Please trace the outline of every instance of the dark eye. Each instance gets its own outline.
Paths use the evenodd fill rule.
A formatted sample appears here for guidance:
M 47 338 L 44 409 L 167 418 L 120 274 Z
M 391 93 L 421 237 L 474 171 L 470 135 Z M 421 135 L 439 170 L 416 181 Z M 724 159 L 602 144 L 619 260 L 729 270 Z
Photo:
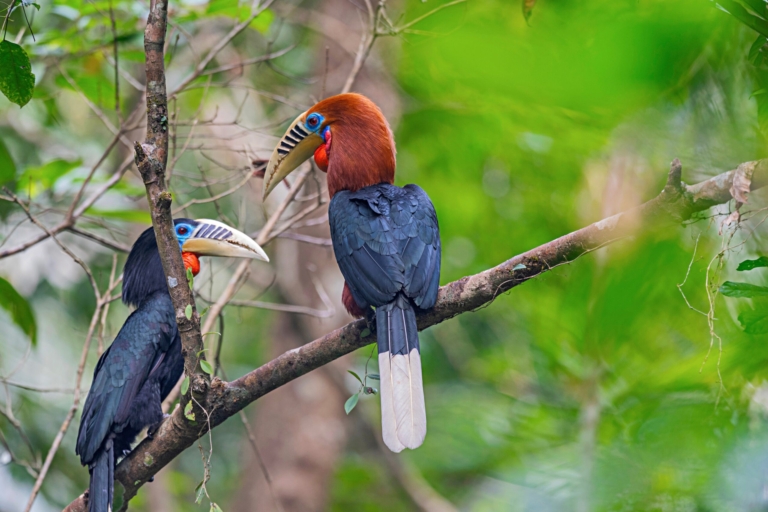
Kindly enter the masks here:
M 188 231 L 187 227 L 183 226 L 182 226 L 177 229 L 177 233 L 180 235 L 185 235 L 189 232 Z
M 317 126 L 318 122 L 319 122 L 317 117 L 316 117 L 313 116 L 308 119 L 308 125 L 313 128 Z

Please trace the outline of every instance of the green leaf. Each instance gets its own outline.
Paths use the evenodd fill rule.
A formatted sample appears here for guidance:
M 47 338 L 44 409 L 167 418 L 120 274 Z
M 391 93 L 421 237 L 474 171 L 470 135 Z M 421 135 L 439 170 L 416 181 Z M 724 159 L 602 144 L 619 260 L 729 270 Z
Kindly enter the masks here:
M 738 318 L 743 327 L 745 332 L 749 334 L 768 334 L 768 312 L 764 311 L 746 311 L 740 314 Z
M 270 9 L 266 9 L 257 17 L 251 22 L 249 26 L 260 33 L 265 34 L 269 29 L 271 25 L 275 18 L 274 12 Z
M 378 374 L 368 374 L 367 377 L 368 378 L 376 380 L 380 380 L 380 375 Z
M 200 317 L 204 317 L 206 315 L 210 308 L 210 306 L 208 306 L 204 308 L 200 314 Z M 205 334 L 209 334 L 211 333 L 207 333 Z
M 748 6 L 759 16 L 765 19 L 766 13 L 766 4 L 764 0 L 742 0 Z
M 193 311 L 192 307 L 189 303 L 185 308 L 185 312 L 184 310 L 185 315 L 188 320 L 191 319 Z
M 757 66 L 761 63 L 763 56 L 762 48 L 768 43 L 768 39 L 764 35 L 759 35 L 753 44 L 752 44 L 748 53 L 748 60 L 753 64 Z
M 193 290 L 194 286 L 194 276 L 191 268 L 187 268 L 186 271 L 186 275 L 188 283 L 190 290 Z
M 364 385 L 363 381 L 359 375 L 353 371 L 349 370 L 348 369 L 348 373 L 349 373 L 355 377 L 361 384 L 362 385 Z
M 192 403 L 191 401 L 186 404 L 186 405 L 184 409 L 184 415 L 187 419 L 191 421 L 195 421 L 195 415 L 193 411 L 192 413 Z
M 205 481 L 201 481 L 195 489 L 196 497 L 195 502 L 196 504 L 200 504 L 205 494 L 205 490 L 204 485 Z
M 181 388 L 181 394 L 184 395 L 186 394 L 189 388 L 190 382 L 190 380 L 188 376 L 186 376 L 182 383 Z
M 215 503 L 211 503 L 210 510 L 209 512 L 223 512 L 219 505 Z
M 0 138 L 0 186 L 14 180 L 16 175 L 16 166 L 4 142 Z
M 31 167 L 26 169 L 19 178 L 17 188 L 18 190 L 30 194 L 30 197 L 34 197 L 41 192 L 52 189 L 59 179 L 78 167 L 82 164 L 82 160 L 71 161 L 60 159 L 56 159 L 38 167 Z
M 354 409 L 358 402 L 359 398 L 359 394 L 353 394 L 345 403 L 344 407 L 347 415 Z
M 740 262 L 737 268 L 737 271 L 746 271 L 761 267 L 768 267 L 768 257 L 762 256 L 753 260 L 747 260 Z
M 37 340 L 36 335 L 37 331 L 36 324 L 33 312 L 27 300 L 17 292 L 9 282 L 0 277 L 0 306 L 10 314 L 12 320 L 29 338 L 33 346 L 36 345 Z
M 749 298 L 759 296 L 768 295 L 768 287 L 759 286 L 745 283 L 725 281 L 721 286 L 719 290 L 721 294 L 728 297 L 743 298 Z
M 201 360 L 200 363 L 201 368 L 206 374 L 211 375 L 213 374 L 213 368 L 211 364 L 206 360 Z
M 360 333 L 360 337 L 363 338 L 365 338 L 371 335 L 371 333 L 370 329 L 366 328 L 364 328 Z
M 22 107 L 28 103 L 31 99 L 33 94 L 35 81 L 35 76 L 31 71 L 31 64 L 28 56 L 22 47 L 5 39 L 0 44 L 0 85 L 0 91 L 12 102 Z

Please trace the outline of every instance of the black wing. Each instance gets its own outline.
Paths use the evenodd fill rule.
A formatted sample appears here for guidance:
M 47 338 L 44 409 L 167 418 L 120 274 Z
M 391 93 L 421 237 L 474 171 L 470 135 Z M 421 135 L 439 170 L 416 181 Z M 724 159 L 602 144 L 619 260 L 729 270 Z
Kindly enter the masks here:
M 177 329 L 170 297 L 159 293 L 157 298 L 149 300 L 129 316 L 109 349 L 103 353 L 94 372 L 94 378 L 83 410 L 76 448 L 83 464 L 89 464 L 113 428 L 119 429 L 128 421 L 132 403 L 151 373 L 160 363 L 176 335 Z
M 361 307 L 380 306 L 391 302 L 401 290 L 420 308 L 427 309 L 434 305 L 439 284 L 441 246 L 436 212 L 428 196 L 419 186 L 411 185 L 401 188 L 387 184 L 380 184 L 353 192 L 343 191 L 335 194 L 329 208 L 329 220 L 334 251 L 341 271 L 355 299 Z

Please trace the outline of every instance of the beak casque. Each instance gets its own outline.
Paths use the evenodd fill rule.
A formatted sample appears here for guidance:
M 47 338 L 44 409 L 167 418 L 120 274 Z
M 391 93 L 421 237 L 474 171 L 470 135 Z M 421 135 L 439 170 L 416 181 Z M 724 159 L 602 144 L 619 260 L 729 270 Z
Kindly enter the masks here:
M 198 225 L 182 246 L 182 251 L 192 253 L 201 256 L 211 256 L 245 258 L 259 259 L 268 262 L 269 258 L 262 248 L 251 238 L 245 234 L 218 221 L 207 219 L 197 219 Z
M 314 152 L 324 141 L 320 135 L 309 131 L 303 126 L 306 113 L 305 111 L 293 121 L 273 152 L 266 169 L 264 179 L 264 187 L 263 198 L 267 197 L 272 190 L 295 169 L 314 154 Z

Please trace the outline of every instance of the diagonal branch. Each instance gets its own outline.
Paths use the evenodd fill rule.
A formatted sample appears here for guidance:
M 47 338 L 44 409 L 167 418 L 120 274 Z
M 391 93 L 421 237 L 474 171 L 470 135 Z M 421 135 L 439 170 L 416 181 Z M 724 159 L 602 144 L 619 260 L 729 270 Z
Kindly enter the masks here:
M 674 160 L 665 189 L 657 197 L 633 209 L 602 220 L 517 256 L 481 273 L 466 277 L 441 287 L 435 309 L 418 314 L 418 325 L 420 330 L 489 304 L 501 294 L 558 266 L 636 232 L 642 224 L 653 226 L 677 223 L 690 218 L 693 213 L 730 201 L 735 169 L 692 186 L 687 186 L 680 181 L 681 169 L 679 161 Z M 210 412 L 210 427 L 215 427 L 240 411 L 247 405 L 275 389 L 350 352 L 375 342 L 375 335 L 360 336 L 366 329 L 365 321 L 357 320 L 301 347 L 287 352 L 238 379 L 228 383 L 214 378 L 204 406 Z M 207 431 L 208 424 L 191 427 L 184 420 L 180 407 L 166 420 L 152 440 L 143 440 L 117 467 L 115 478 L 125 487 L 125 499 L 133 497 L 142 485 Z M 768 185 L 768 159 L 752 163 L 755 167 L 751 190 Z M 85 511 L 82 495 L 67 507 L 66 511 Z

